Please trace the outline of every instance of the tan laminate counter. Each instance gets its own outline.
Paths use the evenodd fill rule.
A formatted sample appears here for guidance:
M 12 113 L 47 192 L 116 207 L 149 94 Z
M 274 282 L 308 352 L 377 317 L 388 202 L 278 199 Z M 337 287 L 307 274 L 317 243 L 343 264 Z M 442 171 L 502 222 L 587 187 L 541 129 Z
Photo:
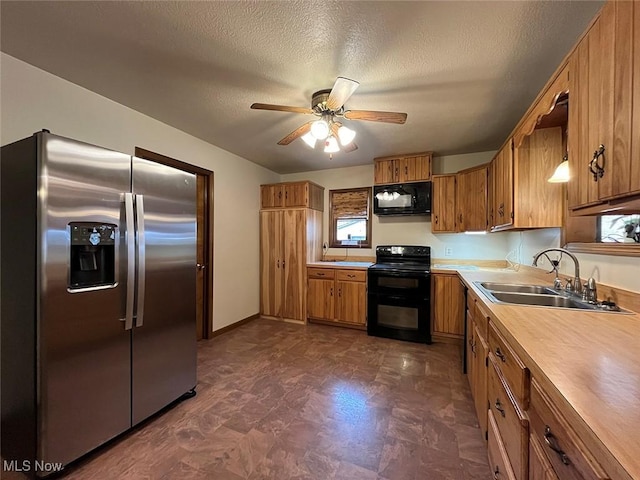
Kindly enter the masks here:
M 583 311 L 555 308 L 509 305 L 493 303 L 474 285 L 473 281 L 490 281 L 510 283 L 534 283 L 546 285 L 551 283 L 548 275 L 525 272 L 467 271 L 461 270 L 457 272 L 467 286 L 474 291 L 490 312 L 498 329 L 509 341 L 536 378 L 552 396 L 582 439 L 613 479 L 640 479 L 640 315 Z
M 307 267 L 320 268 L 348 269 L 359 270 L 365 270 L 374 263 L 370 262 L 359 262 L 355 261 L 351 262 L 347 261 L 320 261 L 316 262 L 311 262 L 307 263 Z

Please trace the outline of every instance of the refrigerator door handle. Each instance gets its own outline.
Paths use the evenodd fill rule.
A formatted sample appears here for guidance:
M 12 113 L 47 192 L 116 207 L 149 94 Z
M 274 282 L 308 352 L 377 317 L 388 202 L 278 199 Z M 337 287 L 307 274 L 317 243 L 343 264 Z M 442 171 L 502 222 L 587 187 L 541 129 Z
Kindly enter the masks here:
M 133 193 L 124 193 L 125 205 L 126 240 L 127 254 L 127 276 L 126 299 L 125 330 L 131 330 L 133 326 L 134 298 L 135 288 L 135 236 Z
M 145 234 L 144 211 L 144 200 L 143 195 L 136 195 L 136 212 L 137 234 L 137 246 L 138 250 L 137 254 L 138 262 L 137 273 L 138 277 L 137 286 L 137 292 L 136 296 L 137 300 L 136 317 L 135 326 L 139 327 L 143 326 L 144 312 L 145 282 L 145 271 L 146 267 L 145 256 Z

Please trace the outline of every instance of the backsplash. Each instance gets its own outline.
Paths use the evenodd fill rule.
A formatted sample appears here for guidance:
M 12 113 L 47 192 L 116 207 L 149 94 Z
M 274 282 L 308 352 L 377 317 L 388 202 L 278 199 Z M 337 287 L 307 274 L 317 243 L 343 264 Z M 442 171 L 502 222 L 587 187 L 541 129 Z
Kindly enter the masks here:
M 640 293 L 640 257 L 630 257 L 606 255 L 599 255 L 579 253 L 575 254 L 579 261 L 581 278 L 585 280 L 590 277 L 594 278 L 596 282 L 635 292 Z M 560 247 L 560 228 L 555 228 L 528 231 L 507 233 L 507 248 L 511 253 L 510 258 L 515 256 L 519 262 L 525 265 L 531 265 L 534 254 L 544 249 L 554 247 Z M 569 259 L 562 261 L 560 268 L 561 273 L 572 276 L 574 272 L 573 262 Z M 541 258 L 538 264 L 538 268 L 550 270 L 549 262 Z M 552 278 L 550 273 L 550 283 Z

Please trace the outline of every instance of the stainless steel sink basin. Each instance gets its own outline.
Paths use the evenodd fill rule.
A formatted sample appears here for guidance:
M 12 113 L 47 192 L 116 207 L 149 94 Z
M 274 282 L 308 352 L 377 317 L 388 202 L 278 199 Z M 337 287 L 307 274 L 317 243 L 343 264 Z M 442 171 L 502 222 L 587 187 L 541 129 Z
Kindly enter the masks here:
M 494 292 L 507 292 L 524 293 L 548 295 L 558 295 L 558 292 L 549 287 L 540 285 L 505 284 L 503 283 L 483 282 L 479 284 L 485 289 Z
M 507 284 L 490 282 L 474 282 L 487 296 L 493 303 L 503 303 L 532 306 L 563 308 L 585 310 L 602 312 L 623 313 L 629 314 L 633 312 L 620 309 L 613 304 L 610 306 L 605 302 L 593 304 L 581 300 L 577 297 L 570 296 L 556 291 L 549 287 L 538 285 Z
M 500 292 L 494 291 L 490 294 L 500 302 L 528 305 L 569 308 L 589 310 L 595 310 L 596 306 L 586 303 L 579 302 L 569 298 L 557 295 L 547 295 L 527 294 L 507 292 Z

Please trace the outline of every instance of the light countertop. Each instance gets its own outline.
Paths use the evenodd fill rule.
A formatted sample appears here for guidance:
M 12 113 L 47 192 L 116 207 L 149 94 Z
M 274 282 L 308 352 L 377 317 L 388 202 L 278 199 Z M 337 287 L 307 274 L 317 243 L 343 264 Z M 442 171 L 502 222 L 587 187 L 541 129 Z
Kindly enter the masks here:
M 329 268 L 352 269 L 366 269 L 374 264 L 372 262 L 342 261 L 319 261 L 317 262 L 311 262 L 307 263 L 307 267 L 314 267 Z
M 550 285 L 548 275 L 525 272 L 516 273 L 460 270 L 458 274 L 469 288 L 475 292 L 496 320 L 496 327 L 504 335 L 531 370 L 532 377 L 539 379 L 559 405 L 585 443 L 601 461 L 605 469 L 612 478 L 640 479 L 640 315 L 571 310 L 556 308 L 499 304 L 491 302 L 473 282 L 484 281 Z

